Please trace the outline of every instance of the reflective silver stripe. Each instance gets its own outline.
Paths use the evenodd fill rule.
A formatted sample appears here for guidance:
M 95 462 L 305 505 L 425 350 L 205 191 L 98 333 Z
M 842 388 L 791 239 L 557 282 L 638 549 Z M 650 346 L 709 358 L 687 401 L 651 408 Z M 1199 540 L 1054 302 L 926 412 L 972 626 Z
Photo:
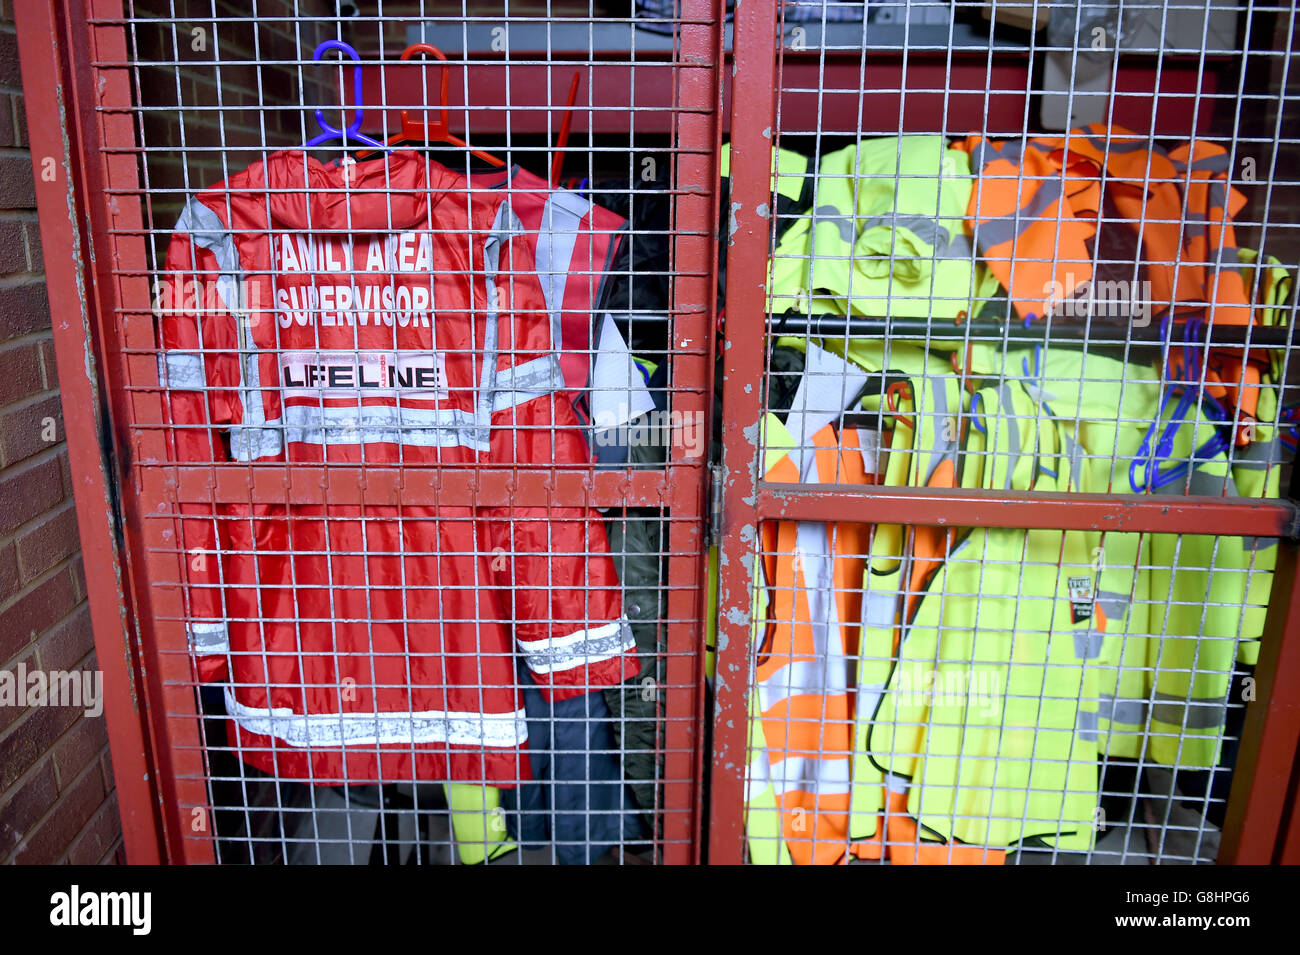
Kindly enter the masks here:
M 1100 721 L 1105 720 L 1114 726 L 1123 726 L 1140 728 L 1146 725 L 1147 699 L 1119 698 L 1112 695 L 1103 695 L 1097 699 L 1086 701 L 1098 705 L 1096 710 L 1078 709 L 1076 721 L 1076 729 L 1084 739 L 1095 742 L 1100 728 Z
M 259 351 L 245 322 L 236 320 L 240 313 L 238 293 L 243 277 L 242 269 L 233 235 L 215 212 L 195 197 L 187 202 L 174 231 L 188 235 L 193 244 L 210 252 L 215 259 L 221 274 L 217 283 L 217 291 L 227 312 L 234 318 L 239 338 L 241 383 L 238 391 L 242 410 L 242 423 L 230 430 L 232 455 L 237 461 L 278 454 L 281 449 L 279 432 L 273 429 L 264 430 L 265 420 L 258 362 Z
M 498 313 L 499 301 L 496 279 L 500 271 L 500 257 L 503 245 L 513 236 L 524 232 L 522 225 L 506 200 L 498 207 L 493 226 L 493 233 L 484 244 L 484 253 L 488 302 L 483 349 L 483 364 L 479 395 L 479 411 L 482 427 L 489 428 L 496 389 L 496 377 L 498 373 Z M 552 347 L 555 347 L 555 318 L 552 314 Z
M 1212 180 L 1206 183 L 1209 194 L 1209 202 L 1210 210 L 1215 216 L 1216 221 L 1222 222 L 1227 219 L 1226 213 L 1228 206 L 1228 187 L 1225 182 L 1218 180 Z
M 533 641 L 518 640 L 530 669 L 539 675 L 563 671 L 613 658 L 633 648 L 635 644 L 629 622 L 624 618 L 598 627 L 580 630 L 565 636 Z
M 1108 620 L 1118 621 L 1126 614 L 1129 604 L 1129 594 L 1102 590 L 1098 590 L 1096 598 L 1096 605 L 1102 609 Z
M 1015 239 L 1023 229 L 1030 225 L 1042 215 L 1051 204 L 1061 199 L 1063 195 L 1063 185 L 1057 178 L 1039 182 L 1039 188 L 1020 209 L 1013 213 L 995 217 L 978 222 L 973 230 L 977 247 L 986 252 L 990 249 Z
M 558 359 L 553 353 L 514 366 L 497 370 L 492 406 L 494 412 L 517 406 L 537 397 L 541 397 L 561 389 L 564 383 Z
M 851 762 L 847 756 L 835 758 L 810 758 L 802 756 L 792 756 L 777 762 L 769 763 L 768 778 L 777 796 L 792 791 L 801 791 L 819 795 L 843 795 L 849 793 L 852 773 Z
M 1279 438 L 1275 437 L 1269 441 L 1253 443 L 1244 450 L 1237 453 L 1233 462 L 1234 468 L 1241 468 L 1251 470 L 1264 470 L 1284 464 L 1283 446 Z
M 1082 480 L 1081 468 L 1083 463 L 1083 448 L 1069 434 L 1063 435 L 1067 450 L 1067 458 L 1070 469 L 1070 476 L 1072 485 L 1077 488 Z
M 267 423 L 278 430 L 258 429 L 274 434 L 277 449 L 282 435 L 285 443 L 301 443 L 321 445 L 356 445 L 370 443 L 391 443 L 425 447 L 463 446 L 480 452 L 489 450 L 489 429 L 480 426 L 475 415 L 458 409 L 414 409 L 406 407 L 379 406 L 360 408 L 324 408 L 317 406 L 291 406 L 285 409 L 284 418 Z
M 1248 537 L 1244 536 L 1241 538 L 1243 551 L 1257 551 L 1266 550 L 1276 546 L 1277 542 L 1277 538 Z
M 591 203 L 574 193 L 564 190 L 551 190 L 544 206 L 535 255 L 535 262 L 551 321 L 553 348 L 561 348 L 560 319 L 576 241 L 583 217 L 591 211 Z M 595 276 L 579 275 L 577 280 L 596 282 Z
M 878 227 L 909 230 L 919 239 L 928 243 L 934 247 L 933 257 L 937 259 L 969 260 L 974 255 L 970 242 L 963 231 L 954 238 L 949 229 L 933 218 L 895 213 L 861 217 L 844 215 L 835 207 L 828 205 L 816 207 L 813 214 L 814 230 L 819 223 L 830 223 L 835 225 L 843 242 L 850 246 L 856 245 L 859 232 Z
M 1051 152 L 1050 148 L 1027 138 L 1016 140 L 1009 140 L 1000 145 L 996 141 L 982 140 L 972 152 L 972 168 L 977 171 L 981 170 L 989 163 L 997 159 L 1004 159 L 1012 163 L 1020 163 L 1026 149 L 1031 149 L 1041 153 Z
M 776 705 L 795 696 L 806 695 L 827 696 L 846 695 L 848 691 L 843 657 L 841 653 L 829 662 L 823 654 L 816 659 L 805 657 L 793 660 L 761 681 L 757 681 L 755 686 L 760 710 L 767 713 Z
M 995 141 L 981 140 L 971 152 L 971 162 L 972 168 L 977 174 L 988 165 L 1000 158 L 1004 158 L 1001 149 Z M 1007 156 L 1008 161 L 1013 161 L 1011 156 Z
M 1215 475 L 1198 468 L 1192 472 L 1188 484 L 1188 493 L 1192 495 L 1211 496 L 1238 496 L 1238 492 L 1234 481 L 1231 475 Z
M 273 737 L 294 747 L 336 747 L 362 745 L 443 743 L 495 747 L 517 747 L 528 739 L 525 710 L 496 714 L 433 710 L 408 712 L 299 714 L 288 708 L 256 708 L 239 703 L 228 686 L 225 691 L 227 712 L 246 732 Z
M 974 258 L 974 250 L 970 240 L 963 231 L 953 238 L 948 244 L 944 253 L 941 258 L 958 261 L 968 261 Z
M 1089 135 L 1084 138 L 1096 148 L 1104 153 L 1111 154 L 1119 154 L 1140 151 L 1148 149 L 1148 145 L 1143 142 L 1134 142 L 1130 141 L 1120 142 L 1108 141 L 1103 137 Z
M 1193 171 L 1227 172 L 1230 167 L 1229 156 L 1224 154 L 1198 158 L 1190 163 L 1182 160 L 1171 160 L 1176 169 L 1180 172 L 1187 172 L 1189 168 Z
M 910 786 L 910 782 L 904 778 L 891 773 L 885 773 L 885 779 L 886 787 L 889 792 L 897 794 L 906 794 L 909 790 Z
M 1082 739 L 1089 742 L 1096 742 L 1098 738 L 1099 714 L 1094 711 L 1088 711 L 1080 709 L 1076 714 L 1075 732 Z
M 1101 655 L 1105 634 L 1094 629 L 1076 630 L 1072 632 L 1076 657 L 1082 660 L 1096 659 Z
M 867 591 L 863 605 L 862 617 L 864 626 L 880 628 L 890 628 L 894 627 L 899 600 L 899 591 Z
M 1005 381 L 998 385 L 998 391 L 1000 398 L 999 417 L 1003 418 L 1009 422 L 1008 432 L 1009 455 L 1010 459 L 1008 464 L 1004 489 L 1010 490 L 1013 484 L 1015 473 L 1022 452 L 1019 431 L 1019 420 L 1013 415 L 1009 415 L 1008 411 L 1014 411 L 1014 397 L 1009 386 Z
M 918 238 L 928 243 L 936 248 L 936 255 L 940 255 L 949 243 L 951 236 L 949 230 L 933 218 L 921 216 L 895 213 L 853 218 L 860 232 L 879 227 L 894 229 L 906 229 L 911 232 Z
M 1224 726 L 1226 719 L 1227 702 L 1221 698 L 1193 698 L 1189 700 L 1185 697 L 1156 691 L 1152 714 L 1153 720 L 1166 724 L 1193 729 L 1207 729 Z
M 919 417 L 929 422 L 932 433 L 932 448 L 923 483 L 928 485 L 930 479 L 943 461 L 954 459 L 957 448 L 956 439 L 958 430 L 954 427 L 952 438 L 944 439 L 941 434 L 942 429 L 946 428 L 950 414 L 947 387 L 947 383 L 954 379 L 947 377 L 924 375 L 924 381 L 929 394 L 933 395 L 934 413 L 926 413 L 919 406 L 919 395 L 917 412 Z
M 188 624 L 186 628 L 188 645 L 191 652 L 199 656 L 225 653 L 229 651 L 229 643 L 228 626 L 224 621 L 215 623 L 196 623 Z
M 858 684 L 854 706 L 856 720 L 860 725 L 872 721 L 879 705 L 887 689 L 886 684 Z
M 1207 256 L 1206 265 L 1212 271 L 1219 271 L 1223 270 L 1236 271 L 1241 267 L 1237 248 L 1223 246 L 1212 252 Z
M 1130 698 L 1121 698 L 1110 695 L 1102 695 L 1099 699 L 1098 711 L 1101 718 L 1109 720 L 1111 723 L 1139 727 L 1145 725 L 1148 701 L 1144 699 Z
M 859 367 L 809 342 L 806 352 L 804 372 L 800 378 L 786 421 L 786 427 L 794 443 L 788 454 L 804 480 L 817 481 L 810 476 L 815 473 L 814 435 L 827 424 L 837 419 L 847 403 L 866 383 L 869 377 Z
M 833 206 L 823 205 L 815 208 L 812 213 L 812 227 L 814 232 L 820 224 L 825 223 L 835 224 L 843 242 L 850 246 L 855 245 L 856 235 L 852 222 Z
M 1021 384 L 1023 389 L 1030 398 L 1037 403 L 1044 404 L 1059 399 L 1058 395 L 1047 391 L 1034 382 L 1022 380 Z
M 163 386 L 173 390 L 203 390 L 206 384 L 203 360 L 201 354 L 169 351 L 158 355 L 159 378 Z

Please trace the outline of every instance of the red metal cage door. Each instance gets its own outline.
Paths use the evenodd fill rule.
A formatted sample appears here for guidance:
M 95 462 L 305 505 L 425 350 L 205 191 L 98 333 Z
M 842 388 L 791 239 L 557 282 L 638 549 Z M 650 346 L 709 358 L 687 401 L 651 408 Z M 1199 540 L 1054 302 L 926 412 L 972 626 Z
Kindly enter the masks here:
M 169 426 L 160 384 L 151 282 L 159 277 L 147 246 L 171 222 L 156 222 L 143 168 L 169 148 L 156 141 L 155 114 L 142 109 L 142 66 L 136 37 L 150 19 L 114 0 L 54 1 L 18 10 L 34 156 L 52 156 L 57 175 L 38 184 L 53 312 L 80 320 L 56 323 L 55 337 L 62 377 L 79 516 L 99 657 L 104 668 L 115 769 L 130 861 L 209 862 L 216 858 L 210 769 L 185 633 L 187 554 L 178 544 L 178 516 L 183 506 L 215 514 L 223 504 L 410 507 L 505 502 L 519 507 L 656 508 L 666 529 L 666 684 L 662 689 L 663 822 L 655 856 L 665 863 L 692 863 L 700 858 L 704 720 L 703 659 L 707 446 L 676 442 L 663 469 L 423 468 L 418 475 L 397 467 L 302 465 L 177 465 L 168 454 Z M 677 45 L 655 65 L 672 76 L 670 104 L 658 104 L 650 129 L 669 134 L 672 178 L 670 377 L 674 412 L 709 422 L 715 324 L 718 110 L 723 28 L 718 3 L 688 0 L 670 21 Z M 602 62 L 581 56 L 588 86 L 601 83 Z M 257 109 L 243 93 L 221 108 Z M 203 23 L 215 43 L 223 26 L 221 19 Z M 646 66 L 621 66 L 624 81 Z M 637 117 L 634 107 L 622 115 L 625 129 Z M 289 58 L 310 63 L 310 47 Z M 189 28 L 165 14 L 167 29 Z M 530 123 L 544 107 L 528 103 Z M 556 63 L 555 74 L 568 80 L 565 64 Z
M 792 776 L 780 780 L 813 806 L 821 779 L 809 766 L 817 754 L 792 741 L 795 721 L 821 722 L 823 732 L 844 715 L 823 697 L 801 709 L 782 693 L 814 692 L 755 682 L 755 666 L 765 661 L 773 617 L 769 616 L 766 632 L 753 617 L 760 600 L 779 601 L 781 585 L 765 575 L 767 594 L 756 593 L 755 581 L 767 558 L 792 560 L 798 569 L 806 552 L 778 544 L 764 530 L 781 522 L 809 522 L 820 528 L 889 524 L 943 538 L 942 529 L 1053 529 L 1059 531 L 1119 535 L 1139 539 L 1162 534 L 1181 542 L 1189 535 L 1254 535 L 1261 550 L 1278 541 L 1278 560 L 1260 646 L 1254 697 L 1248 697 L 1218 862 L 1267 863 L 1283 852 L 1278 833 L 1286 825 L 1299 725 L 1294 687 L 1300 677 L 1295 599 L 1296 511 L 1283 482 L 1281 496 L 1271 499 L 1209 495 L 1181 485 L 1158 494 L 1053 492 L 1001 490 L 956 487 L 852 486 L 849 478 L 826 477 L 825 448 L 818 444 L 819 487 L 795 476 L 764 476 L 774 457 L 760 442 L 776 369 L 768 367 L 767 350 L 780 334 L 808 349 L 818 339 L 842 366 L 857 317 L 823 313 L 799 325 L 772 305 L 774 276 L 781 267 L 805 274 L 817 257 L 795 243 L 782 253 L 782 239 L 773 237 L 773 199 L 788 158 L 773 158 L 775 145 L 810 152 L 815 163 L 822 151 L 858 148 L 871 137 L 891 137 L 882 170 L 852 181 L 862 189 L 836 207 L 826 195 L 844 171 L 825 176 L 813 186 L 824 190 L 801 219 L 832 237 L 827 271 L 860 253 L 835 248 L 836 228 L 851 245 L 850 230 L 893 224 L 889 210 L 875 216 L 850 205 L 885 178 L 885 189 L 901 188 L 907 177 L 893 165 L 893 136 L 924 133 L 958 140 L 976 131 L 988 140 L 1010 139 L 1009 153 L 1018 153 L 1021 136 L 1040 137 L 1037 94 L 1025 65 L 1051 40 L 1015 37 L 1008 47 L 1001 39 L 972 39 L 969 17 L 953 26 L 950 5 L 918 2 L 891 5 L 902 22 L 835 23 L 813 3 L 798 20 L 789 6 L 769 1 L 737 4 L 731 98 L 731 230 L 726 291 L 729 320 L 722 356 L 724 422 L 722 561 L 720 569 L 718 687 L 714 719 L 709 862 L 740 863 L 756 838 L 748 829 L 750 768 L 768 758 L 753 742 L 760 689 L 789 708 L 773 704 L 768 724 L 786 723 L 775 729 Z M 1233 51 L 1234 41 L 1199 41 L 1204 50 L 1167 58 L 1166 69 L 1144 57 L 1158 51 L 1158 43 L 1115 58 L 1108 79 L 1115 93 L 1102 101 L 1107 121 L 1171 140 L 1204 137 L 1241 157 L 1249 152 L 1239 123 L 1254 106 L 1226 73 L 1211 78 L 1211 62 L 1241 65 L 1243 77 L 1269 55 L 1287 59 L 1286 13 L 1273 36 L 1245 29 L 1246 47 Z M 892 347 L 907 338 L 959 342 L 973 332 L 964 310 L 957 317 L 912 319 L 907 312 L 861 320 L 860 341 Z M 1270 237 L 1284 264 L 1295 270 L 1296 236 L 1286 214 L 1268 211 L 1280 168 L 1276 164 L 1254 184 L 1259 201 L 1241 222 Z M 1292 95 L 1279 86 L 1263 96 L 1277 112 L 1279 127 L 1265 135 L 1264 162 L 1292 148 L 1280 116 L 1296 114 Z M 958 374 L 963 347 L 969 362 L 969 338 L 965 345 L 948 344 L 926 376 Z M 1267 341 L 1284 368 L 1294 354 L 1288 328 Z M 804 644 L 785 672 L 794 681 L 818 663 Z M 1142 347 L 1137 326 L 1118 331 L 1117 347 Z M 789 173 L 793 188 L 817 176 L 811 166 Z M 1010 349 L 1029 347 L 1035 340 L 1012 328 Z M 830 294 L 804 284 L 786 300 Z M 938 11 L 944 24 L 925 33 L 925 11 Z M 1208 606 L 1216 601 L 1214 592 L 1179 598 Z M 1089 351 L 1090 340 L 1110 333 L 1074 331 Z M 1238 122 L 1226 132 L 1210 123 L 1226 116 Z M 897 247 L 873 252 L 882 260 L 904 254 Z M 977 609 L 988 594 L 961 592 Z M 1283 323 L 1294 320 L 1294 303 L 1282 305 Z M 1031 202 L 1011 219 L 1038 216 Z M 919 424 L 919 417 L 899 418 L 896 429 Z M 780 828 L 761 835 L 784 846 Z M 1285 392 L 1293 378 L 1281 375 L 1275 386 Z M 881 69 L 897 59 L 904 64 L 896 73 Z M 846 779 L 828 776 L 837 795 Z M 1273 83 L 1283 83 L 1286 71 L 1273 69 Z M 759 334 L 760 316 L 767 315 L 767 335 Z M 1028 255 L 1055 261 L 1055 251 Z M 1008 624 L 985 620 L 984 626 L 996 630 Z M 853 272 L 849 280 L 863 281 L 863 272 Z M 822 397 L 840 387 L 831 381 Z M 927 260 L 930 252 L 908 253 Z M 1145 148 L 1125 143 L 1120 150 Z M 851 841 L 845 836 L 839 858 Z M 839 400 L 854 394 L 856 383 Z

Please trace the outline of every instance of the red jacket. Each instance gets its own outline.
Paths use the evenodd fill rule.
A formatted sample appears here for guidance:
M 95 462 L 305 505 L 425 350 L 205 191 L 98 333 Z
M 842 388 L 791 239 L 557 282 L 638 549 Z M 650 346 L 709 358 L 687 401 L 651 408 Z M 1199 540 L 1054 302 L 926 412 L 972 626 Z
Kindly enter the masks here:
M 408 151 L 352 167 L 327 167 L 297 150 L 277 153 L 189 201 L 171 241 L 161 309 L 162 369 L 178 460 L 450 466 L 584 464 L 589 457 L 562 379 L 536 266 L 505 194 L 467 189 L 465 178 Z M 238 750 L 247 762 L 277 775 L 331 782 L 402 778 L 509 781 L 521 777 L 516 751 L 527 737 L 514 663 L 516 650 L 552 698 L 571 697 L 634 675 L 633 646 L 603 525 L 588 508 L 525 508 L 493 501 L 482 507 L 235 505 L 182 507 L 190 641 L 203 680 L 224 680 Z

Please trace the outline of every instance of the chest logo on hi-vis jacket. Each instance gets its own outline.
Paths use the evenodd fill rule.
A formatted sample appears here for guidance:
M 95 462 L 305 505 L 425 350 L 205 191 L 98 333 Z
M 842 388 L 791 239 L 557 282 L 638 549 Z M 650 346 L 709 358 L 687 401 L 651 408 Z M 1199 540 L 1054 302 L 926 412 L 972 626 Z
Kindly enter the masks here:
M 335 398 L 348 397 L 398 397 L 411 399 L 444 400 L 448 393 L 445 355 L 437 352 L 406 352 L 339 350 L 287 351 L 279 355 L 281 386 L 285 397 Z
M 1093 614 L 1094 602 L 1094 595 L 1093 582 L 1091 577 L 1068 577 L 1068 588 L 1074 623 L 1080 623 L 1090 619 Z

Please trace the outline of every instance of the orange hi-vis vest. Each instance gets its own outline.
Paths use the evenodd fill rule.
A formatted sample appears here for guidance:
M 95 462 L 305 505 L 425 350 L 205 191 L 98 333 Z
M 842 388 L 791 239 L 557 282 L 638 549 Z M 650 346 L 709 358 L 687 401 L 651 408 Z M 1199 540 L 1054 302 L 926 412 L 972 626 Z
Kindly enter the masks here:
M 858 522 L 769 521 L 762 524 L 760 560 L 756 569 L 754 644 L 755 658 L 747 825 L 751 860 L 831 865 L 847 859 L 854 742 L 854 663 L 857 656 L 864 566 L 869 527 Z M 763 435 L 767 459 L 765 480 L 778 483 L 869 484 L 875 482 L 875 433 L 838 425 L 840 410 L 867 378 L 844 361 L 810 344 L 804 375 L 784 427 L 770 415 Z
M 1097 236 L 1104 197 L 1142 240 L 1133 275 L 1149 281 L 1149 291 L 1133 288 L 1128 298 L 1147 303 L 1156 317 L 1171 313 L 1176 319 L 1203 311 L 1207 322 L 1230 325 L 1251 325 L 1253 314 L 1239 265 L 1233 220 L 1247 198 L 1229 184 L 1229 156 L 1220 145 L 1196 140 L 1168 152 L 1121 127 L 1092 124 L 1062 136 L 996 141 L 973 135 L 957 146 L 970 152 L 977 181 L 967 212 L 979 254 L 1007 291 L 1017 313 L 1025 320 L 1041 319 L 1094 282 L 1094 252 L 1086 244 Z M 1210 394 L 1237 409 L 1239 419 L 1254 420 L 1263 356 L 1244 359 L 1242 350 L 1212 350 L 1206 380 Z M 1249 444 L 1249 430 L 1241 426 L 1236 443 Z M 1175 368 L 1172 378 L 1186 380 L 1185 372 Z
M 763 575 L 768 597 L 768 614 L 756 652 L 755 691 L 768 758 L 768 777 L 774 786 L 781 815 L 781 828 L 791 859 L 798 864 L 830 864 L 844 859 L 848 841 L 851 764 L 853 749 L 853 696 L 850 684 L 851 662 L 856 654 L 867 527 L 861 524 L 781 521 L 763 525 Z M 827 425 L 813 436 L 812 472 L 806 475 L 814 483 L 870 483 L 872 479 L 864 470 L 858 431 Z M 769 476 L 780 481 L 793 464 L 787 457 Z

